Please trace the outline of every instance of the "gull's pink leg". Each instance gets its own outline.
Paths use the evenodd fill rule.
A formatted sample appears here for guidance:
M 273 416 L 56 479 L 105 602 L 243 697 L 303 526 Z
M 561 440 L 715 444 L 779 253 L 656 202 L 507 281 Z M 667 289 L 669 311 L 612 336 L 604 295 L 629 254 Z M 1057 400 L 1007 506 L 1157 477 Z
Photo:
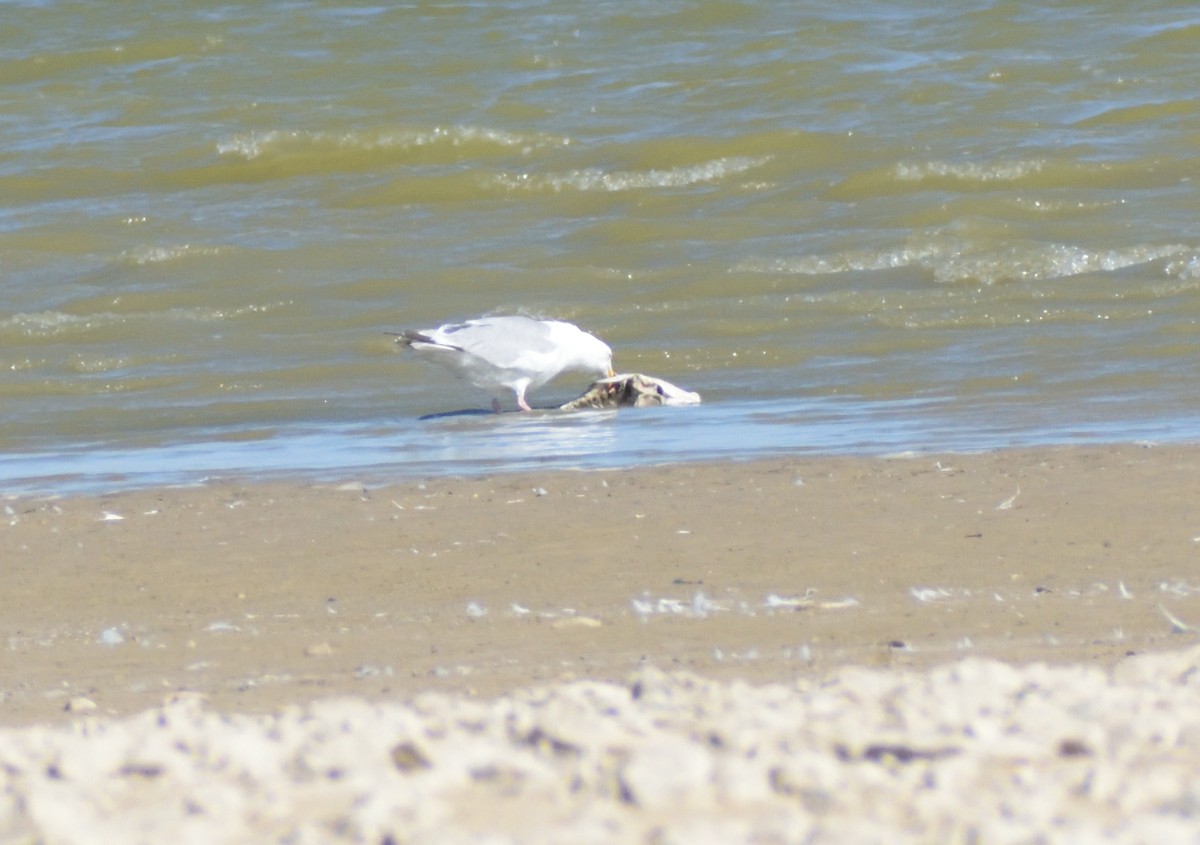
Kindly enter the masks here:
M 517 403 L 520 409 L 524 411 L 528 411 L 532 410 L 525 398 L 524 393 L 524 386 L 514 389 Z

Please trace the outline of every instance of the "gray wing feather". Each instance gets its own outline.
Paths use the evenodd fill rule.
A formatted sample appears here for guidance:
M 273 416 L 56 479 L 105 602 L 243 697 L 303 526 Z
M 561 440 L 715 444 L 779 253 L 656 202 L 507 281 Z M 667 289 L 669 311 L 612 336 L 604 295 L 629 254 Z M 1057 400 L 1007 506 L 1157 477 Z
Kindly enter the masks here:
M 555 345 L 549 341 L 550 329 L 541 322 L 523 317 L 496 317 L 470 321 L 460 324 L 445 326 L 432 333 L 428 333 L 422 340 L 456 348 L 499 366 L 513 365 L 522 355 L 532 352 L 550 352 Z

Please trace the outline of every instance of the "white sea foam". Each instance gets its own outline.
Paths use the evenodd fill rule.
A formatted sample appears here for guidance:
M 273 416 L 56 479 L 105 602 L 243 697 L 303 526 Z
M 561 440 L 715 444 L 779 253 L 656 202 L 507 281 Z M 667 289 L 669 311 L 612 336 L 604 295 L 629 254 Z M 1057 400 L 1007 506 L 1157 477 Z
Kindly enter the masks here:
M 1182 258 L 1178 261 L 1170 263 L 1166 269 L 1168 274 L 1173 276 L 1182 280 L 1191 280 L 1200 279 L 1200 255 L 1193 253 L 1194 254 Z
M 945 248 L 931 244 L 927 246 L 877 250 L 851 250 L 823 255 L 813 255 L 774 259 L 751 259 L 743 261 L 734 266 L 733 272 L 770 273 L 797 275 L 829 275 L 847 272 L 873 271 L 902 268 L 916 264 L 928 264 L 945 253 Z
M 733 272 L 804 275 L 830 275 L 849 272 L 877 271 L 916 266 L 926 269 L 940 283 L 970 282 L 992 284 L 1009 281 L 1057 279 L 1091 273 L 1104 273 L 1165 259 L 1174 259 L 1163 270 L 1169 276 L 1182 279 L 1200 278 L 1200 259 L 1195 248 L 1180 244 L 1144 244 L 1119 249 L 1095 250 L 1078 245 L 1028 242 L 1003 245 L 985 245 L 936 235 L 926 244 L 871 250 L 851 250 L 827 254 L 775 259 L 753 259 L 741 262 L 732 268 Z
M 555 174 L 510 173 L 500 174 L 493 179 L 496 185 L 511 189 L 547 189 L 555 191 L 599 191 L 612 192 L 641 189 L 686 187 L 695 184 L 716 182 L 763 165 L 772 157 L 752 157 L 736 156 L 719 158 L 698 164 L 674 168 L 626 171 L 609 171 L 597 168 L 588 168 Z
M 922 181 L 929 178 L 954 179 L 963 181 L 984 183 L 991 182 L 1015 181 L 1042 170 L 1046 163 L 1042 160 L 1017 160 L 1015 161 L 986 163 L 970 162 L 955 162 L 935 161 L 915 163 L 903 162 L 896 165 L 893 172 L 898 180 L 910 182 Z
M 1122 269 L 1188 253 L 1191 248 L 1181 245 L 1141 245 L 1115 250 L 1093 250 L 1075 245 L 1053 244 L 1019 244 L 1008 248 L 978 253 L 947 256 L 931 268 L 936 281 L 946 283 L 969 281 L 991 284 L 1008 281 L 1057 279 L 1092 273 L 1114 272 Z
M 213 256 L 218 254 L 223 250 L 218 247 L 201 247 L 187 244 L 172 246 L 145 246 L 137 248 L 126 254 L 127 259 L 137 265 L 145 265 L 166 262 L 190 256 Z
M 291 301 L 259 304 L 253 304 L 232 308 L 194 307 L 179 307 L 153 311 L 122 313 L 104 311 L 79 315 L 56 311 L 18 313 L 0 320 L 0 331 L 13 331 L 28 337 L 46 337 L 74 332 L 83 332 L 118 324 L 167 320 L 183 322 L 216 322 L 239 318 L 246 315 L 264 313 L 289 305 Z
M 457 146 L 473 143 L 487 144 L 502 148 L 518 148 L 524 151 L 550 146 L 567 146 L 572 142 L 568 137 L 537 133 L 518 133 L 484 127 L 462 126 L 437 126 L 427 129 L 401 129 L 345 132 L 341 133 L 316 130 L 273 130 L 239 133 L 217 142 L 217 152 L 222 155 L 235 155 L 250 161 L 266 153 L 288 148 L 336 148 L 368 151 L 384 149 L 409 149 L 441 144 Z
M 53 335 L 87 322 L 90 318 L 78 316 L 56 311 L 45 311 L 30 313 L 18 313 L 0 320 L 0 330 L 14 330 L 27 336 L 42 336 Z

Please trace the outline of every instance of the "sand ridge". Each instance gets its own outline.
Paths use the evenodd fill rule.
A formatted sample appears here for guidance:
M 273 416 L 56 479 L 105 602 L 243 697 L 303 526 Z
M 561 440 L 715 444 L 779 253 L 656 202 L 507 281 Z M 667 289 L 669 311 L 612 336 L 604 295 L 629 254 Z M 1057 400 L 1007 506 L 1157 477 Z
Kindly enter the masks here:
M 193 697 L 123 720 L 83 720 L 73 727 L 0 730 L 0 828 L 6 841 L 367 842 L 869 842 L 1188 841 L 1197 835 L 1200 787 L 1193 776 L 1200 758 L 1200 649 L 1125 659 L 1114 668 L 1007 664 L 974 658 L 926 671 L 843 668 L 821 680 L 756 686 L 644 669 L 624 684 L 580 681 L 518 691 L 490 701 L 427 693 L 406 704 L 330 699 L 265 716 L 228 716 L 206 711 Z

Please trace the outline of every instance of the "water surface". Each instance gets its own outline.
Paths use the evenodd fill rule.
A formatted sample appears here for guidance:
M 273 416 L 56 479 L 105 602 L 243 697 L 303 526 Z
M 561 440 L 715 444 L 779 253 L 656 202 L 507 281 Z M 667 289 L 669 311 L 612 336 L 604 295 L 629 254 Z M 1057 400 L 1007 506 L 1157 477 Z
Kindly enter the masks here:
M 773 2 L 430 2 L 351 6 L 329 2 L 97 4 L 47 1 L 3 4 L 0 59 L 0 479 L 6 489 L 82 489 L 243 473 L 373 477 L 841 451 L 878 452 L 1110 440 L 1194 440 L 1200 437 L 1198 166 L 1200 162 L 1200 12 L 1187 3 L 847 2 L 824 8 Z M 574 320 L 614 345 L 617 369 L 665 377 L 705 396 L 701 408 L 589 416 L 421 416 L 489 406 L 488 397 L 400 354 L 382 333 L 485 313 L 524 313 Z M 574 397 L 587 386 L 566 380 L 533 396 L 545 406 Z

